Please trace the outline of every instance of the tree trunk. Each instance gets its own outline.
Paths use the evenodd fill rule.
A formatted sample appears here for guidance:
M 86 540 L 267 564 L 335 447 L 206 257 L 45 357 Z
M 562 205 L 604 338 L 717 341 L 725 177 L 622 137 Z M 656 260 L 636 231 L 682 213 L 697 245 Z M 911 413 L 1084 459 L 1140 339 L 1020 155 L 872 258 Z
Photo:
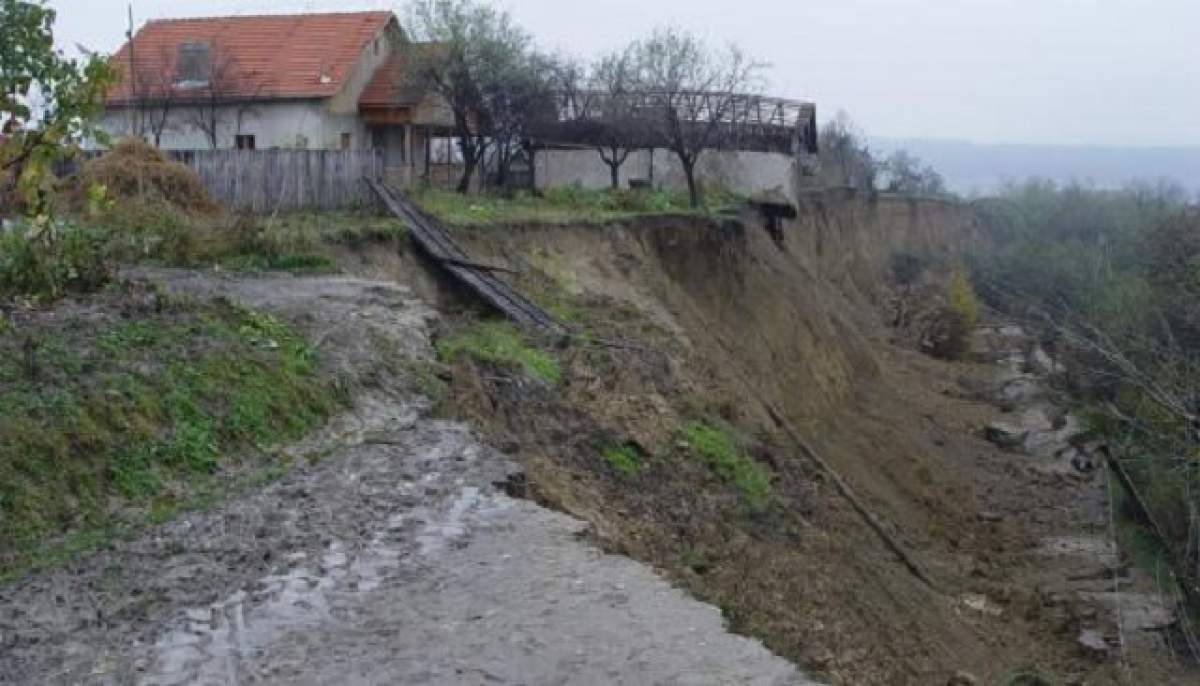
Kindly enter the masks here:
M 468 158 L 464 157 L 464 168 L 457 189 L 458 194 L 467 195 L 470 191 L 470 185 L 476 169 L 477 160 L 472 156 Z
M 695 161 L 681 156 L 680 160 L 687 184 L 689 195 L 690 207 L 694 209 L 700 207 L 700 193 L 695 178 Z
M 612 190 L 618 190 L 620 187 L 620 177 L 619 172 L 620 168 L 620 164 L 614 162 L 609 163 L 611 179 L 611 186 Z

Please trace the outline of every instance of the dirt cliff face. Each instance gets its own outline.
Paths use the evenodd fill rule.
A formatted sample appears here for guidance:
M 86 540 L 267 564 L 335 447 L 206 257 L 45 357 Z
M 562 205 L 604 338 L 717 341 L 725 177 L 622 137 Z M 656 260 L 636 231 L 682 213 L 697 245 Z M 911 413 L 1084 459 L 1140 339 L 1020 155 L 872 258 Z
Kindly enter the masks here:
M 945 683 L 961 670 L 995 681 L 1031 667 L 1100 684 L 1116 678 L 1115 667 L 1080 656 L 1070 612 L 1047 613 L 1040 591 L 1020 585 L 1021 574 L 1044 563 L 1030 556 L 1040 536 L 1015 518 L 999 520 L 989 511 L 1000 496 L 1046 520 L 1063 507 L 1062 483 L 1027 474 L 1027 465 L 978 438 L 995 407 L 963 399 L 961 380 L 994 373 L 987 365 L 941 363 L 893 342 L 896 291 L 890 275 L 897 255 L 917 256 L 925 264 L 950 264 L 974 248 L 978 237 L 971 210 L 958 205 L 880 197 L 869 201 L 835 192 L 804 195 L 797 216 L 774 239 L 754 212 L 727 224 L 692 218 L 667 218 L 604 226 L 487 227 L 456 234 L 477 260 L 519 269 L 518 286 L 585 333 L 581 342 L 561 352 L 565 380 L 553 390 L 488 365 L 458 363 L 448 406 L 518 453 L 530 473 L 532 496 L 587 519 L 601 544 L 657 565 L 698 595 L 722 607 L 734 626 L 836 683 Z M 752 507 L 736 487 L 700 462 L 686 428 L 697 419 L 723 425 L 739 436 L 744 452 L 771 475 L 770 504 Z M 641 468 L 624 474 L 602 459 L 606 446 L 626 443 L 640 455 Z

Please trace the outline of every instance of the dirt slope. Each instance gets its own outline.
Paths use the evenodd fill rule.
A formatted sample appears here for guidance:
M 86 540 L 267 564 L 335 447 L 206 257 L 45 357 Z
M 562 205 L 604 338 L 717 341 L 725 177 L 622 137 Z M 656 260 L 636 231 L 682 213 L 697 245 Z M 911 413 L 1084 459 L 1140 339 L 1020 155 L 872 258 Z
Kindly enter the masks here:
M 722 608 L 738 628 L 837 683 L 943 684 L 962 669 L 992 684 L 1032 667 L 1062 679 L 1111 684 L 1121 678 L 1117 664 L 1089 657 L 1076 643 L 1078 623 L 1036 587 L 1029 570 L 1047 567 L 1049 578 L 1067 577 L 1077 563 L 1049 564 L 1035 553 L 1041 536 L 1094 529 L 1093 484 L 1067 484 L 1032 472 L 1028 459 L 1000 452 L 979 438 L 980 428 L 1000 411 L 988 403 L 964 398 L 962 381 L 996 373 L 989 366 L 939 364 L 892 342 L 895 298 L 887 277 L 893 254 L 914 253 L 933 261 L 954 259 L 976 243 L 974 220 L 965 208 L 884 198 L 869 202 L 833 193 L 805 196 L 799 219 L 785 225 L 782 242 L 775 242 L 751 214 L 740 227 L 697 220 L 668 219 L 604 226 L 487 227 L 458 234 L 477 259 L 518 268 L 523 289 L 604 341 L 563 351 L 566 380 L 553 392 L 486 365 L 459 364 L 455 371 L 452 410 L 518 450 L 539 499 L 591 521 L 593 535 L 608 547 L 665 568 L 678 582 Z M 750 455 L 771 472 L 773 505 L 758 511 L 692 459 L 679 430 L 699 416 L 725 423 L 740 433 Z M 794 438 L 807 442 L 836 471 L 930 583 L 908 570 Z M 617 473 L 600 459 L 605 446 L 628 440 L 644 456 L 645 467 L 633 477 Z

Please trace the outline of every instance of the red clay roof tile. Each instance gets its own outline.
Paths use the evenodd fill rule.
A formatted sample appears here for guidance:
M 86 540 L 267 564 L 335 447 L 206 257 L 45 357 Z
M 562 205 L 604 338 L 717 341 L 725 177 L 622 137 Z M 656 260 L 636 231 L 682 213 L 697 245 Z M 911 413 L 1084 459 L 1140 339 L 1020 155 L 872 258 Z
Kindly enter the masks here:
M 368 44 L 395 16 L 390 12 L 361 12 L 355 13 L 244 16 L 161 20 L 148 22 L 112 59 L 125 76 L 109 93 L 110 104 L 126 103 L 135 97 L 135 80 L 137 97 L 147 94 L 160 95 L 168 87 L 174 88 L 175 70 L 180 44 L 203 43 L 209 46 L 213 73 L 228 74 L 222 89 L 230 97 L 295 98 L 325 98 L 338 93 Z

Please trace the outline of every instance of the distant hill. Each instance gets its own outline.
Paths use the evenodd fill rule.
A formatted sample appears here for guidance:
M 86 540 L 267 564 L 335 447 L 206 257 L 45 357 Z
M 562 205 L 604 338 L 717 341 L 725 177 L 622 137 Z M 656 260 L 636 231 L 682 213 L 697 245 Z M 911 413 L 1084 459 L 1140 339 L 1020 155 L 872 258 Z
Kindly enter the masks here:
M 983 144 L 945 139 L 909 139 L 874 137 L 869 140 L 873 151 L 884 155 L 903 147 L 942 173 L 952 190 L 965 194 L 989 192 L 1008 180 L 1021 180 L 1034 176 L 1062 181 L 1090 182 L 1100 187 L 1117 187 L 1132 179 L 1155 180 L 1167 177 L 1200 194 L 1200 147 L 1139 147 L 1061 146 L 1025 144 Z

